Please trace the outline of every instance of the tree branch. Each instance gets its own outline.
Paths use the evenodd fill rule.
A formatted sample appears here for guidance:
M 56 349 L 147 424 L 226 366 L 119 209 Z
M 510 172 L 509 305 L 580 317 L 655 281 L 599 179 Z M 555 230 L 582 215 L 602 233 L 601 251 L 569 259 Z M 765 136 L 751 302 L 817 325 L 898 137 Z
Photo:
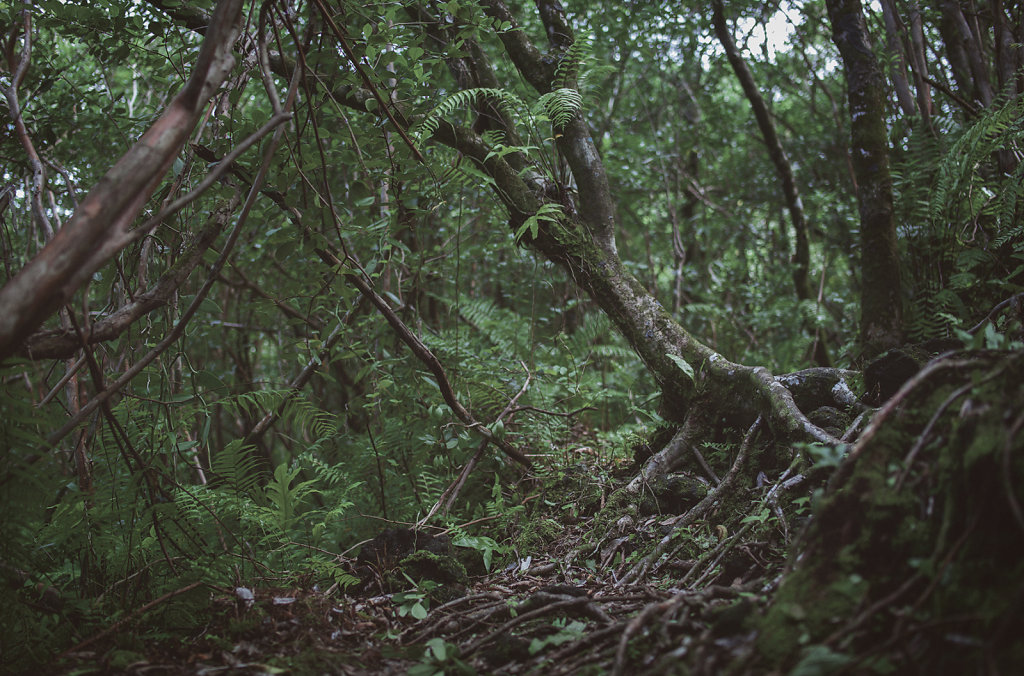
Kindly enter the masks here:
M 242 0 L 222 0 L 218 4 L 191 77 L 161 116 L 142 137 L 100 180 L 82 202 L 69 221 L 31 262 L 0 290 L 0 362 L 11 355 L 32 331 L 70 299 L 77 289 L 89 281 L 96 270 L 132 240 L 130 226 L 172 164 L 198 120 L 206 101 L 222 83 L 234 65 L 232 48 L 241 26 Z
M 410 349 L 413 353 L 432 372 L 444 400 L 459 420 L 499 448 L 510 458 L 527 467 L 532 467 L 532 463 L 528 458 L 505 441 L 496 437 L 488 427 L 478 421 L 459 402 L 440 362 L 430 349 L 405 324 L 391 308 L 389 304 L 358 274 L 351 272 L 344 272 L 345 279 L 371 301 L 399 337 Z M 324 262 L 333 267 L 340 267 L 344 262 L 331 252 L 321 249 L 316 249 Z
M 810 298 L 808 281 L 809 247 L 805 214 L 792 168 L 765 102 L 754 80 L 753 74 L 741 55 L 726 24 L 722 0 L 714 0 L 712 18 L 714 30 L 719 40 L 751 106 L 770 158 L 776 169 L 783 191 L 796 240 L 792 274 L 797 298 L 802 301 Z

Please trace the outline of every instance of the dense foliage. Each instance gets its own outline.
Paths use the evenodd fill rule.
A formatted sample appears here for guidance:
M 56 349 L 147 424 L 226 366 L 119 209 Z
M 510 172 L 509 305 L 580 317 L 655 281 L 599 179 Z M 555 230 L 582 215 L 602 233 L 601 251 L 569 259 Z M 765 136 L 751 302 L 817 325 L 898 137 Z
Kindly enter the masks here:
M 638 284 L 692 335 L 729 360 L 782 374 L 817 365 L 859 368 L 877 355 L 862 333 L 861 303 L 866 287 L 851 120 L 844 69 L 825 2 L 727 4 L 724 16 L 785 150 L 806 222 L 806 294 L 793 284 L 799 233 L 753 109 L 702 4 L 566 2 L 574 37 L 557 34 L 559 3 L 314 0 L 244 3 L 234 66 L 201 108 L 186 140 L 124 227 L 132 228 L 115 251 L 101 238 L 77 244 L 105 255 L 78 285 L 48 294 L 54 312 L 2 353 L 0 568 L 8 601 L 0 609 L 0 651 L 15 669 L 28 669 L 167 592 L 182 592 L 159 627 L 190 627 L 207 597 L 196 581 L 228 589 L 250 583 L 352 586 L 357 580 L 337 557 L 391 523 L 450 527 L 458 544 L 498 557 L 506 535 L 527 523 L 535 480 L 581 463 L 608 467 L 632 462 L 633 447 L 672 418 L 661 373 L 567 263 L 550 254 L 553 240 L 585 259 L 573 219 L 588 208 L 586 189 L 563 144 L 576 124 L 587 124 L 615 203 L 617 253 Z M 1019 349 L 1024 285 L 1024 108 L 1020 8 L 947 2 L 939 9 L 888 1 L 862 9 L 886 86 L 883 114 L 892 173 L 905 343 L 949 338 L 976 348 Z M 0 7 L 6 110 L 0 142 L 0 234 L 7 284 L 82 212 L 85 196 L 187 90 L 217 2 L 113 0 L 82 3 L 42 0 Z M 549 90 L 540 91 L 511 53 L 517 35 L 548 47 Z M 536 210 L 520 214 L 495 168 L 498 160 L 536 188 Z M 670 354 L 696 385 L 703 365 Z M 254 143 L 232 161 L 225 158 L 255 133 Z M 443 375 L 410 343 L 419 340 Z M 386 320 L 374 297 L 389 305 L 395 320 Z M 720 429 L 716 448 L 735 448 Z

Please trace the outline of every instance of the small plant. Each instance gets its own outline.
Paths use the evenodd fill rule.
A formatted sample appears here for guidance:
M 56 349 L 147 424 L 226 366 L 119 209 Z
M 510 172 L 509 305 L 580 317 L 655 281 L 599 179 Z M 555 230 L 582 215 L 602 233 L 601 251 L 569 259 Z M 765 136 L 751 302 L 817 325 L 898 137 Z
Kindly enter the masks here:
M 397 593 L 393 595 L 392 600 L 398 607 L 398 613 L 400 617 L 405 617 L 410 616 L 417 620 L 421 620 L 427 617 L 429 605 L 429 599 L 426 591 L 417 590 L 413 591 Z
M 429 639 L 426 643 L 427 648 L 421 661 L 408 670 L 409 676 L 442 676 L 448 674 L 473 675 L 477 673 L 474 669 L 459 658 L 460 652 L 458 646 L 448 643 L 441 638 L 436 637 Z
M 482 536 L 471 536 L 465 535 L 453 540 L 452 544 L 455 546 L 471 549 L 478 551 L 482 556 L 485 569 L 489 572 L 491 570 L 491 566 L 494 553 L 501 555 L 506 553 L 508 548 L 499 544 L 490 537 Z
M 530 655 L 535 655 L 550 646 L 557 646 L 572 641 L 576 640 L 583 636 L 586 625 L 584 622 L 577 620 L 570 622 L 564 618 L 560 618 L 553 621 L 552 626 L 559 630 L 554 633 L 543 638 L 534 638 L 531 642 L 529 648 Z
M 771 516 L 771 510 L 766 506 L 761 509 L 757 514 L 753 514 L 746 517 L 741 520 L 741 524 L 751 523 L 764 524 Z

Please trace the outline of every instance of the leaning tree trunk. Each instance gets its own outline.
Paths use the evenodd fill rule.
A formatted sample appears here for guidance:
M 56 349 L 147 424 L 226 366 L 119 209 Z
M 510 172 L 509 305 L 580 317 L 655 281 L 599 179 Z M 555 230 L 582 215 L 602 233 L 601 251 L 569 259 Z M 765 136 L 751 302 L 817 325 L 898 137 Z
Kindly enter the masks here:
M 807 220 L 793 170 L 767 106 L 750 70 L 735 43 L 727 25 L 722 0 L 714 0 L 712 22 L 716 34 L 751 106 L 770 158 L 778 175 L 795 236 L 795 247 L 792 260 L 792 276 L 797 299 L 802 301 L 811 298 L 808 279 L 810 259 Z M 829 366 L 831 362 L 826 344 L 820 337 L 815 336 L 813 347 L 813 358 L 815 363 L 821 366 Z
M 899 345 L 903 340 L 902 309 L 899 254 L 894 221 L 892 183 L 889 165 L 887 130 L 884 119 L 886 103 L 883 78 L 869 41 L 860 0 L 826 0 L 833 31 L 833 39 L 839 50 L 844 64 L 851 115 L 851 146 L 861 223 L 861 260 L 862 284 L 860 340 L 869 355 Z
M 602 162 L 587 124 L 578 110 L 570 120 L 556 129 L 558 148 L 571 170 L 579 196 L 573 200 L 563 186 L 553 185 L 538 172 L 519 171 L 503 156 L 495 155 L 479 135 L 465 127 L 441 123 L 435 138 L 475 160 L 495 182 L 496 193 L 512 215 L 510 226 L 514 232 L 523 231 L 522 241 L 565 269 L 607 315 L 639 355 L 663 390 L 663 415 L 680 423 L 693 413 L 727 408 L 738 413 L 735 424 L 747 425 L 763 411 L 780 437 L 836 441 L 811 423 L 795 404 L 790 392 L 763 368 L 751 368 L 732 363 L 687 332 L 623 264 L 615 246 L 616 208 Z M 497 0 L 485 0 L 484 5 L 490 16 L 514 27 L 500 35 L 509 56 L 519 71 L 541 94 L 573 83 L 555 80 L 556 66 L 565 55 L 573 34 L 558 3 L 538 3 L 550 42 L 547 55 L 530 42 L 506 6 Z M 659 473 L 671 463 L 671 458 L 656 456 L 648 465 L 645 474 Z M 558 218 L 537 218 L 537 214 L 547 205 L 557 204 Z M 479 63 L 466 63 L 466 67 L 479 67 Z
M 577 195 L 545 174 L 537 160 L 520 151 L 496 153 L 475 127 L 438 120 L 431 139 L 457 150 L 493 179 L 494 194 L 510 212 L 509 228 L 521 235 L 521 242 L 567 270 L 574 281 L 587 292 L 634 348 L 659 384 L 663 394 L 663 413 L 669 419 L 682 423 L 695 412 L 704 420 L 706 411 L 729 410 L 735 413 L 736 425 L 746 425 L 763 413 L 779 437 L 836 442 L 833 437 L 811 423 L 795 403 L 791 392 L 765 369 L 734 364 L 687 332 L 625 266 L 617 253 L 615 204 L 602 160 L 579 108 L 556 129 L 557 148 L 571 170 Z M 558 72 L 559 62 L 565 59 L 575 38 L 559 3 L 542 1 L 537 5 L 550 42 L 546 54 L 535 45 L 502 0 L 481 0 L 487 15 L 512 27 L 498 34 L 508 55 L 522 77 L 540 93 L 571 90 L 575 84 L 571 67 Z M 335 102 L 377 116 L 383 106 L 388 120 L 408 141 L 411 122 L 400 106 L 369 86 L 330 85 L 331 75 L 318 73 L 316 79 L 329 85 Z M 491 83 L 497 81 L 487 60 L 470 56 L 479 52 L 475 44 L 467 44 L 468 54 L 446 60 L 456 82 Z M 449 38 L 436 18 L 431 22 L 427 5 L 406 8 L 411 20 L 422 24 L 433 41 L 443 45 Z M 487 128 L 503 130 L 509 139 L 520 136 L 505 115 L 490 115 Z M 193 10 L 167 6 L 166 11 L 186 25 L 203 22 Z M 279 55 L 271 58 L 273 69 L 288 79 L 298 65 Z M 649 462 L 644 475 L 660 474 L 673 460 L 662 453 Z M 477 111 L 485 114 L 489 107 L 477 105 Z M 318 2 L 313 11 L 325 11 Z M 675 452 L 686 450 L 674 443 Z
M 0 362 L 14 353 L 28 336 L 90 280 L 97 269 L 144 233 L 130 226 L 165 176 L 200 117 L 208 101 L 234 67 L 233 47 L 241 28 L 242 0 L 221 0 L 208 22 L 204 41 L 191 77 L 163 113 L 136 144 L 109 170 L 85 198 L 67 223 L 28 264 L 0 289 Z M 12 105 L 11 113 L 20 123 L 20 112 Z M 15 80 L 10 88 L 8 100 L 17 84 Z

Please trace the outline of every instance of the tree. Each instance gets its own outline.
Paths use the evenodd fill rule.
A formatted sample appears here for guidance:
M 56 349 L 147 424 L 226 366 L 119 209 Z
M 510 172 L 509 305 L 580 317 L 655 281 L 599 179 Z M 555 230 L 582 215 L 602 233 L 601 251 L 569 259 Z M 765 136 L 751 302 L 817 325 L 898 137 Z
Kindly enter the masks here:
M 843 58 L 851 113 L 851 145 L 861 219 L 862 270 L 861 340 L 870 351 L 877 352 L 901 344 L 903 339 L 900 267 L 894 219 L 887 133 L 885 123 L 883 81 L 867 35 L 860 2 L 827 2 L 833 30 L 833 38 Z

